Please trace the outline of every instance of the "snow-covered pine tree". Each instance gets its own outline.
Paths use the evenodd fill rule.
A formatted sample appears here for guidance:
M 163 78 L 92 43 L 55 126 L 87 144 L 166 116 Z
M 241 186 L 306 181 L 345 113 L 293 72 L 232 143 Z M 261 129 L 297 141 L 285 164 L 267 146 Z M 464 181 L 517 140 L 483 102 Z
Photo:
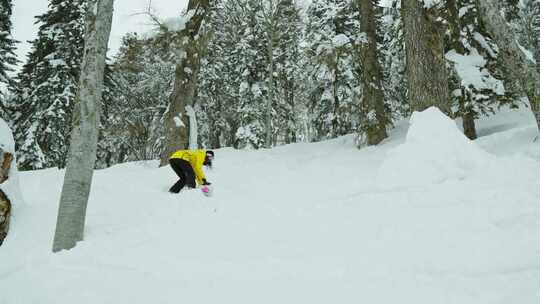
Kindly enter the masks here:
M 406 66 L 406 57 L 403 33 L 403 24 L 400 11 L 397 7 L 397 2 L 393 2 L 392 6 L 384 9 L 382 24 L 383 42 L 380 51 L 383 55 L 383 64 L 385 100 L 390 107 L 390 112 L 394 119 L 399 119 L 407 117 L 411 114 L 411 110 L 409 101 L 407 97 L 407 77 L 405 76 Z
M 294 141 L 294 130 L 296 125 L 295 108 L 296 99 L 295 92 L 297 84 L 297 79 L 299 49 L 298 48 L 301 32 L 298 8 L 294 0 L 267 0 L 262 2 L 258 16 L 261 31 L 265 39 L 264 51 L 262 54 L 265 58 L 265 74 L 262 89 L 265 100 L 264 118 L 265 136 L 265 146 L 270 147 L 281 142 Z
M 498 67 L 498 47 L 492 40 L 480 20 L 478 8 L 475 0 L 449 0 L 445 2 L 449 29 L 446 46 L 446 57 L 453 65 L 456 81 L 451 82 L 450 88 L 454 106 L 454 115 L 462 118 L 465 135 L 471 139 L 476 139 L 475 119 L 482 115 L 493 113 L 497 106 L 508 97 L 503 80 L 498 77 L 500 71 Z
M 234 59 L 238 62 L 237 71 L 239 74 L 239 82 L 235 84 L 238 95 L 238 109 L 237 107 L 238 123 L 235 135 L 235 147 L 240 148 L 260 148 L 264 146 L 266 139 L 266 122 L 267 104 L 268 98 L 264 95 L 267 91 L 267 85 L 266 81 L 267 75 L 267 37 L 263 30 L 261 15 L 262 13 L 262 3 L 258 0 L 244 0 L 237 2 L 241 10 L 237 16 L 241 16 L 239 29 L 240 33 L 239 41 L 233 51 L 238 57 Z
M 14 104 L 19 114 L 15 118 L 15 135 L 19 149 L 18 154 L 19 165 L 24 169 L 31 169 L 56 166 L 64 167 L 68 146 L 73 104 L 76 93 L 84 42 L 84 26 L 83 21 L 85 6 L 85 0 L 50 0 L 48 11 L 44 14 L 36 17 L 40 25 L 37 37 L 32 43 L 32 49 L 28 56 L 27 61 L 18 75 L 18 82 Z
M 227 145 L 258 148 L 267 143 L 266 133 L 268 101 L 272 98 L 271 119 L 271 145 L 294 141 L 296 137 L 298 109 L 295 109 L 301 94 L 295 91 L 299 82 L 299 68 L 300 54 L 298 45 L 301 34 L 301 20 L 294 0 L 283 0 L 267 2 L 240 0 L 217 2 L 215 12 L 211 12 L 205 27 L 208 37 L 205 55 L 203 55 L 196 106 L 201 114 L 199 121 L 203 146 L 213 147 Z M 272 61 L 270 59 L 268 44 L 272 35 L 274 40 L 272 47 Z M 269 16 L 267 8 L 262 5 L 274 4 Z M 273 69 L 272 78 L 270 73 Z
M 14 86 L 14 80 L 11 76 L 10 73 L 14 71 L 14 67 L 18 61 L 14 52 L 16 47 L 16 42 L 11 35 L 12 25 L 11 21 L 12 9 L 12 0 L 0 0 L 0 114 L 4 119 L 7 117 L 3 117 L 4 113 L 2 113 L 5 95 L 3 94 L 7 88 Z
M 385 96 L 383 88 L 383 73 L 381 63 L 381 54 L 379 51 L 379 45 L 382 41 L 380 30 L 381 28 L 381 13 L 378 0 L 356 0 L 355 5 L 359 13 L 361 35 L 357 40 L 358 49 L 361 67 L 359 72 L 362 83 L 362 92 L 360 104 L 360 111 L 359 140 L 358 145 L 374 145 L 378 144 L 387 137 L 387 127 L 391 121 L 391 116 L 385 102 Z
M 358 38 L 360 30 L 357 16 L 349 0 L 332 0 L 328 1 L 314 0 L 307 9 L 307 22 L 303 42 L 303 52 L 308 65 L 303 68 L 310 77 L 310 88 L 308 105 L 310 126 L 310 139 L 315 141 L 347 134 L 354 131 L 358 123 L 358 117 L 357 112 L 358 104 L 356 96 L 360 94 L 359 76 L 355 74 L 355 65 L 358 61 L 354 54 L 354 46 Z
M 159 33 L 150 39 L 141 39 L 136 36 L 128 35 L 124 41 L 124 45 L 121 49 L 114 67 L 115 79 L 118 83 L 118 87 L 116 101 L 112 107 L 112 113 L 110 117 L 113 121 L 110 129 L 113 133 L 120 134 L 118 143 L 121 148 L 118 162 L 138 160 L 147 160 L 157 158 L 162 150 L 164 133 L 163 117 L 167 108 L 174 81 L 174 72 L 176 61 L 176 57 L 168 52 L 162 51 L 163 43 L 162 36 L 168 33 Z M 166 45 L 166 49 L 174 50 L 174 44 Z
M 480 11 L 481 20 L 485 24 L 486 28 L 496 42 L 504 56 L 502 56 L 502 62 L 510 77 L 517 80 L 521 89 L 528 99 L 530 103 L 531 109 L 535 116 L 538 127 L 540 128 L 540 73 L 538 73 L 536 65 L 532 57 L 518 42 L 515 33 L 504 17 L 500 14 L 501 8 L 499 3 L 486 0 L 478 0 L 477 4 Z
M 277 39 L 274 54 L 274 71 L 276 75 L 275 80 L 276 96 L 274 108 L 276 114 L 273 120 L 274 129 L 273 131 L 274 135 L 273 144 L 288 143 L 296 142 L 298 137 L 301 126 L 300 117 L 302 106 L 301 93 L 299 90 L 301 78 L 300 55 L 300 41 L 302 33 L 302 26 L 299 8 L 295 0 L 280 0 L 277 7 Z
M 520 38 L 521 45 L 526 49 L 531 52 L 537 64 L 537 69 L 540 73 L 540 0 L 522 0 L 518 21 Z
M 116 86 L 113 92 L 113 102 L 108 104 L 108 112 L 103 123 L 102 138 L 100 139 L 101 153 L 99 161 L 101 167 L 125 161 L 148 160 L 158 158 L 162 147 L 163 127 L 162 118 L 164 114 L 172 88 L 175 62 L 168 56 L 162 56 L 168 52 L 160 52 L 156 42 L 161 40 L 160 34 L 148 39 L 141 39 L 135 34 L 127 34 L 124 38 L 112 68 L 113 79 Z
M 201 70 L 199 74 L 196 109 L 199 114 L 198 121 L 200 142 L 201 146 L 209 148 L 216 148 L 233 145 L 237 122 L 236 113 L 238 96 L 238 90 L 233 88 L 240 78 L 236 68 L 239 60 L 239 54 L 234 52 L 235 42 L 239 39 L 239 33 L 236 29 L 242 21 L 238 17 L 238 7 L 231 1 L 218 0 L 213 2 L 209 12 L 209 16 L 202 29 L 204 40 L 204 54 L 201 60 Z

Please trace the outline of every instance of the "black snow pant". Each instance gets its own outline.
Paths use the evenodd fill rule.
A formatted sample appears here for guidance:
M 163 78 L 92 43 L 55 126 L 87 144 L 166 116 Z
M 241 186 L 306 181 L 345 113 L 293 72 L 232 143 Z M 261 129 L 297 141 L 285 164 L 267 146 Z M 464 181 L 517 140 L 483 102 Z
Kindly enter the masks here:
M 179 177 L 179 180 L 171 187 L 169 191 L 173 193 L 179 193 L 182 188 L 187 185 L 188 187 L 195 188 L 196 186 L 194 170 L 188 161 L 181 159 L 170 159 L 169 162 L 171 167 Z

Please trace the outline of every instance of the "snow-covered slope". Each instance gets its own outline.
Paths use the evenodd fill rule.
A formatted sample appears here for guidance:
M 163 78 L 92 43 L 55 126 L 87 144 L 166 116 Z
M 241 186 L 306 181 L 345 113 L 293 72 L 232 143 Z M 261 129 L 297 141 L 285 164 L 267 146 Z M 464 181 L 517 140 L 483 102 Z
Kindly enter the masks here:
M 532 117 L 524 112 L 508 112 L 480 122 L 481 140 L 471 143 L 457 136 L 456 129 L 435 114 L 416 117 L 407 138 L 407 122 L 400 123 L 390 139 L 381 146 L 358 150 L 353 147 L 353 137 L 347 137 L 316 144 L 297 144 L 264 151 L 239 151 L 224 149 L 216 151 L 216 168 L 207 175 L 215 185 L 215 197 L 207 198 L 195 190 L 172 195 L 166 191 L 176 178 L 169 168 L 156 169 L 156 163 L 131 163 L 97 172 L 88 211 L 86 240 L 73 250 L 52 255 L 51 247 L 62 176 L 58 169 L 22 173 L 21 180 L 27 205 L 16 206 L 11 234 L 0 251 L 0 303 L 12 304 L 117 303 L 363 303 L 468 304 L 501 303 L 538 304 L 540 297 L 540 144 L 531 142 L 537 134 Z M 381 182 L 381 177 L 389 172 L 388 164 L 406 155 L 411 163 L 420 166 L 444 166 L 444 158 L 450 158 L 456 151 L 458 159 L 448 159 L 450 164 L 475 164 L 457 173 L 448 171 L 445 178 L 430 179 L 421 183 L 401 183 L 390 185 Z M 396 163 L 397 181 L 421 179 L 427 170 L 404 169 Z M 438 133 L 428 132 L 422 125 L 429 121 L 439 125 Z M 432 140 L 439 135 L 438 147 L 427 147 L 426 138 Z M 423 162 L 427 155 L 422 148 L 440 153 Z M 478 162 L 480 155 L 491 160 Z

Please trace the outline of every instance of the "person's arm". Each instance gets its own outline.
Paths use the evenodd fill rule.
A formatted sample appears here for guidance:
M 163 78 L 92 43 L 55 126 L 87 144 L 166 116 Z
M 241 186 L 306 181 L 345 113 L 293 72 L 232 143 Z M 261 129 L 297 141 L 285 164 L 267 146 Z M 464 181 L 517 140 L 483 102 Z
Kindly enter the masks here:
M 201 159 L 200 157 L 196 157 L 194 169 L 194 172 L 196 176 L 197 183 L 200 185 L 203 185 L 208 182 L 206 182 L 206 178 L 203 169 L 202 171 L 202 167 L 204 162 L 204 157 Z

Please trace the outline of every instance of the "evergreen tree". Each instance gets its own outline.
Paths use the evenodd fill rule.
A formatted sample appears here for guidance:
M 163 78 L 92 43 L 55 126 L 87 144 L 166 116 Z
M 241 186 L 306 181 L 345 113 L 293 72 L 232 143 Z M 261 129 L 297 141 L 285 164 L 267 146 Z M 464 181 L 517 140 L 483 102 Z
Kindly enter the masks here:
M 538 73 L 536 65 L 523 49 L 516 39 L 515 33 L 504 18 L 500 14 L 501 8 L 499 3 L 483 0 L 479 0 L 477 3 L 482 21 L 499 47 L 501 52 L 505 56 L 500 56 L 504 66 L 508 74 L 511 78 L 516 79 L 520 89 L 527 97 L 532 111 L 535 116 L 538 127 L 540 128 L 540 73 Z
M 390 107 L 390 112 L 394 119 L 399 119 L 407 117 L 411 114 L 411 109 L 409 101 L 407 97 L 407 77 L 405 76 L 406 64 L 406 57 L 403 33 L 403 24 L 400 12 L 395 1 L 392 7 L 384 9 L 382 26 L 383 30 L 383 42 L 380 50 L 383 55 L 383 71 L 384 75 L 383 79 L 384 83 L 385 100 Z
M 453 101 L 457 110 L 454 114 L 462 118 L 465 135 L 472 139 L 477 137 L 474 120 L 481 115 L 492 113 L 500 103 L 511 98 L 511 90 L 506 90 L 498 65 L 498 47 L 491 39 L 479 18 L 479 12 L 475 0 L 448 0 L 446 4 L 448 22 L 450 26 L 450 33 L 447 38 L 447 50 L 446 57 L 452 64 L 454 68 L 454 81 L 451 82 L 450 89 Z
M 301 30 L 302 30 L 300 14 L 296 1 L 292 0 L 282 0 L 278 3 L 277 12 L 277 40 L 274 55 L 275 57 L 273 61 L 275 65 L 274 70 L 276 77 L 275 81 L 276 95 L 274 106 L 275 112 L 273 133 L 275 134 L 274 145 L 281 143 L 281 142 L 288 143 L 296 142 L 301 124 L 299 123 L 301 110 L 301 94 L 299 89 L 301 78 L 301 68 L 299 64 L 301 55 L 300 50 Z
M 0 115 L 2 115 L 3 103 L 4 96 L 3 95 L 3 89 L 14 86 L 14 81 L 9 74 L 9 73 L 14 71 L 14 66 L 18 63 L 15 53 L 14 53 L 16 41 L 11 36 L 12 25 L 11 21 L 12 9 L 12 0 L 0 0 Z
M 239 101 L 238 114 L 240 119 L 236 133 L 236 139 L 235 146 L 239 148 L 249 147 L 254 148 L 260 148 L 264 146 L 266 139 L 266 124 L 267 104 L 268 100 L 264 93 L 267 92 L 267 84 L 265 81 L 267 77 L 267 37 L 264 32 L 261 20 L 262 4 L 260 0 L 246 0 L 243 5 L 244 22 L 242 24 L 242 30 L 241 39 L 238 43 L 238 49 L 234 52 L 241 56 L 239 61 L 244 63 L 240 65 Z
M 25 64 L 18 76 L 19 82 L 16 91 L 15 106 L 19 114 L 14 118 L 16 127 L 15 134 L 18 146 L 19 161 L 22 168 L 31 169 L 55 166 L 64 167 L 68 146 L 73 105 L 77 89 L 84 44 L 84 25 L 83 21 L 85 6 L 85 0 L 50 0 L 48 11 L 44 14 L 36 17 L 40 25 L 37 37 L 32 43 L 32 49 Z
M 103 127 L 98 158 L 100 167 L 108 166 L 112 164 L 131 161 L 156 159 L 162 150 L 164 133 L 163 124 L 163 117 L 172 88 L 174 77 L 174 60 L 158 47 L 164 41 L 161 33 L 149 39 L 141 39 L 135 34 L 128 34 L 123 38 L 121 46 L 112 69 L 112 75 L 115 85 L 112 95 L 113 102 L 108 103 L 108 112 L 102 123 Z M 172 50 L 173 46 L 166 46 Z
M 524 48 L 531 52 L 537 64 L 537 69 L 540 71 L 540 50 L 540 0 L 523 0 L 519 15 L 520 17 L 518 22 L 519 26 L 520 42 Z
M 361 38 L 357 15 L 354 11 L 350 1 L 342 0 L 332 0 L 328 1 L 314 0 L 309 7 L 307 13 L 307 22 L 303 46 L 308 66 L 305 67 L 310 76 L 311 85 L 308 105 L 310 125 L 312 129 L 311 140 L 320 140 L 347 134 L 353 132 L 358 124 L 358 116 L 355 111 L 358 107 L 358 98 L 360 91 L 359 76 L 355 74 L 356 70 L 355 65 L 358 61 L 354 55 L 355 45 Z
M 197 94 L 196 112 L 200 114 L 198 118 L 201 146 L 211 148 L 218 148 L 233 145 L 236 125 L 236 108 L 237 92 L 234 88 L 239 76 L 236 70 L 238 56 L 233 51 L 239 35 L 235 28 L 239 23 L 237 6 L 230 1 L 217 0 L 209 12 L 210 16 L 204 26 L 203 31 L 206 42 L 204 46 L 205 50 L 202 60 L 201 69 L 199 76 L 199 87 Z

